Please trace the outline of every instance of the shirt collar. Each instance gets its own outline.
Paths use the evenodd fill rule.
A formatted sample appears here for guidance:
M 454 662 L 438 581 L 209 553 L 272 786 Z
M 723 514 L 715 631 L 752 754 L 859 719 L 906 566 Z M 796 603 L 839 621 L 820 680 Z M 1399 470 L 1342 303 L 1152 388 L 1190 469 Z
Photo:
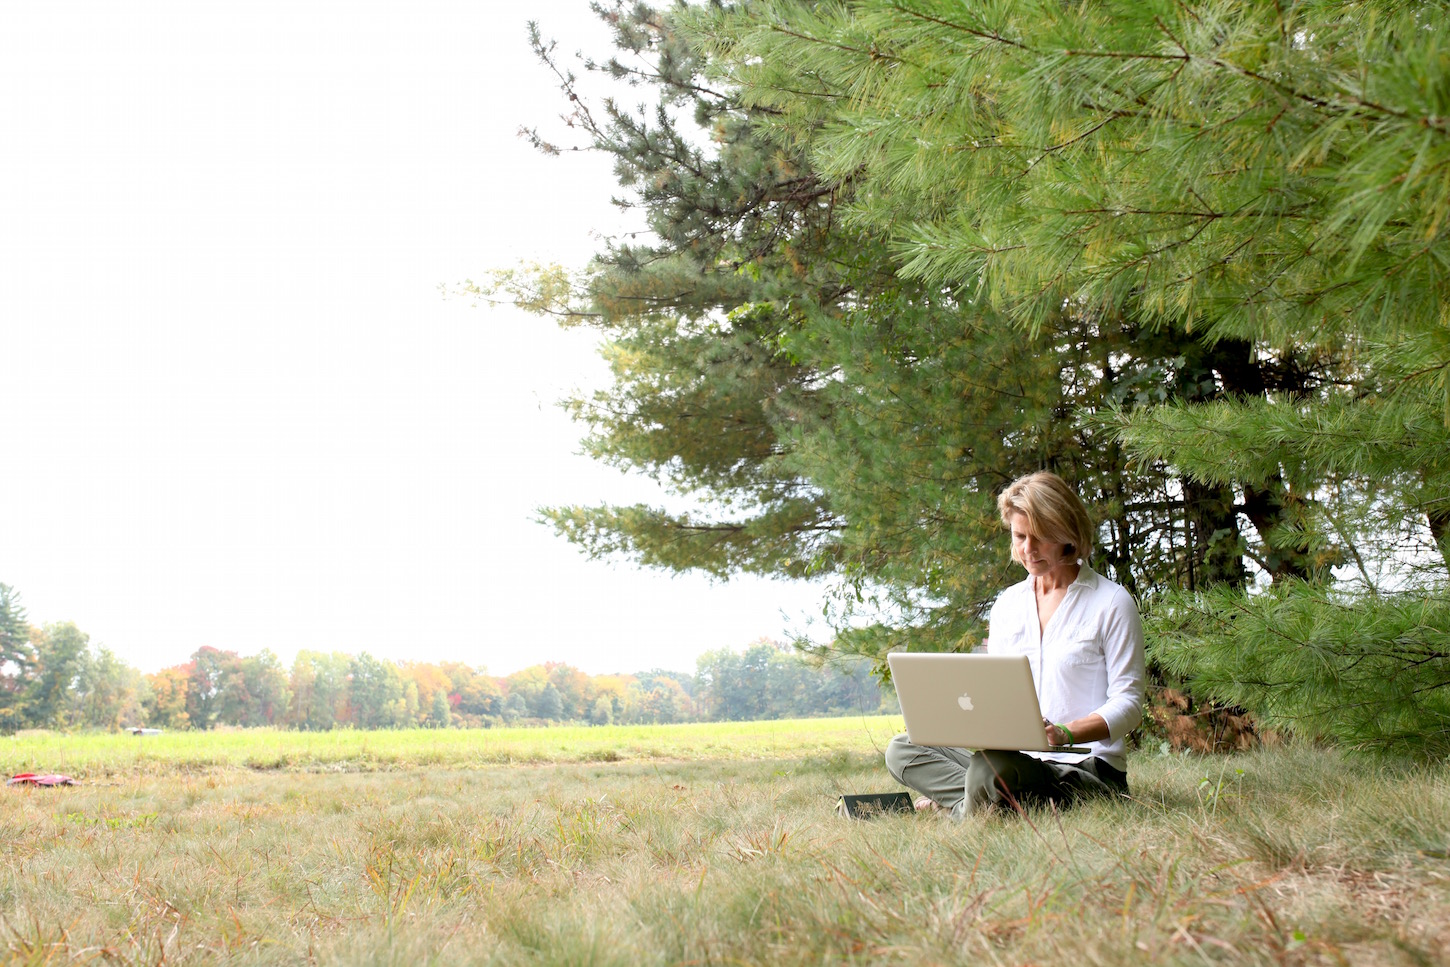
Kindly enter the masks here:
M 1085 563 L 1080 566 L 1079 574 L 1068 588 L 1080 585 L 1089 591 L 1096 589 L 1101 579 L 1100 575 Z M 1017 586 L 1025 589 L 1025 593 L 1031 593 L 1033 586 L 1033 578 L 1029 573 Z

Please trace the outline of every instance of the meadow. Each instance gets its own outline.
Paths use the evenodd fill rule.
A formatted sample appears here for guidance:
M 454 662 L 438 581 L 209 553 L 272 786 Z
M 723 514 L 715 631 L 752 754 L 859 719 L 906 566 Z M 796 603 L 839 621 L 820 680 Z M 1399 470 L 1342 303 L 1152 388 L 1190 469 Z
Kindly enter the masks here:
M 28 734 L 0 741 L 6 771 L 64 770 L 82 781 L 77 787 L 5 790 L 0 800 L 0 952 L 17 964 L 807 964 L 1430 964 L 1450 961 L 1450 770 L 1378 763 L 1303 744 L 1216 758 L 1138 751 L 1131 762 L 1133 799 L 956 823 L 928 813 L 849 821 L 833 812 L 839 793 L 895 790 L 877 751 L 901 725 L 896 718 L 683 726 L 332 734 L 256 732 L 135 736 Z
M 85 733 L 73 735 L 36 731 L 0 739 L 0 767 L 9 771 L 64 772 L 93 777 L 235 768 L 349 772 L 432 766 L 474 768 L 492 765 L 540 764 L 641 759 L 705 759 L 797 756 L 806 751 L 822 754 L 880 748 L 903 728 L 900 716 L 684 724 L 663 726 L 562 726 L 547 728 L 364 730 L 344 729 L 322 732 L 245 729 L 179 732 L 140 737 L 125 733 Z

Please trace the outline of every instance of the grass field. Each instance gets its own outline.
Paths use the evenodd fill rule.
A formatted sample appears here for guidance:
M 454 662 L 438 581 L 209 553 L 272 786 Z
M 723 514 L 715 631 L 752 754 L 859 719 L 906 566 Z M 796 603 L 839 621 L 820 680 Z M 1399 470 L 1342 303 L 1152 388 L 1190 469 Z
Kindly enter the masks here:
M 224 767 L 313 771 L 367 771 L 435 766 L 465 768 L 533 763 L 608 762 L 642 759 L 733 759 L 832 754 L 881 748 L 903 727 L 900 716 L 645 726 L 302 732 L 265 729 L 169 733 L 153 736 L 101 733 L 75 735 L 35 732 L 0 739 L 0 766 L 11 774 L 22 771 L 56 771 L 89 778 L 185 772 Z
M 895 789 L 876 752 L 899 723 L 886 718 L 708 726 L 455 732 L 54 737 L 34 734 L 0 741 L 5 769 L 62 769 L 85 780 L 78 788 L 5 790 L 0 806 L 6 849 L 0 869 L 0 948 L 10 963 L 620 964 L 1433 964 L 1450 962 L 1450 771 L 1374 765 L 1310 746 L 1263 751 L 1227 759 L 1138 754 L 1131 763 L 1134 800 L 960 823 L 922 814 L 852 823 L 833 814 L 837 794 Z

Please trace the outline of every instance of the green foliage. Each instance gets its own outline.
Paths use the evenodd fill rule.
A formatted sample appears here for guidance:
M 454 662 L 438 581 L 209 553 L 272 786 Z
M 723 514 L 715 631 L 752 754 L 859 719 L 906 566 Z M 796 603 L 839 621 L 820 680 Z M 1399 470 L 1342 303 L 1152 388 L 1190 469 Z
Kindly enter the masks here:
M 265 647 L 258 654 L 242 658 L 237 671 L 242 683 L 243 700 L 235 723 L 244 726 L 259 726 L 284 721 L 291 697 L 288 673 L 278 657 Z
M 73 699 L 78 706 L 78 717 L 73 724 L 114 731 L 129 725 L 137 725 L 146 722 L 143 702 L 147 689 L 146 682 L 139 671 L 125 663 L 106 647 L 100 646 L 90 656 L 86 688 Z
M 1437 761 L 1450 755 L 1450 602 L 1419 593 L 1350 597 L 1321 587 L 1288 585 L 1249 597 L 1221 591 L 1169 598 L 1156 603 L 1152 622 L 1158 636 L 1154 654 L 1165 666 L 1225 701 L 1253 709 L 1264 725 L 1339 741 L 1350 748 L 1377 753 L 1410 754 Z
M 68 729 L 85 727 L 114 730 L 125 724 L 143 722 L 146 714 L 143 704 L 150 696 L 148 684 L 137 671 L 118 659 L 108 648 L 92 646 L 89 637 L 71 622 L 56 622 L 39 629 L 28 626 L 14 591 L 0 584 L 0 706 L 0 729 L 9 732 L 28 727 Z
M 1267 719 L 1373 747 L 1437 752 L 1443 688 L 1434 657 L 1374 688 L 1395 666 L 1372 631 L 1379 620 L 1434 649 L 1450 630 L 1445 574 L 1450 555 L 1450 276 L 1450 36 L 1443 3 L 1364 2 L 1283 4 L 1112 0 L 1092 6 L 943 0 L 766 1 L 605 11 L 620 27 L 620 45 L 660 67 L 628 76 L 659 94 L 655 123 L 591 127 L 593 146 L 621 157 L 621 180 L 658 237 L 647 257 L 602 256 L 575 305 L 604 325 L 622 356 L 614 387 L 577 412 L 595 425 L 594 455 L 648 472 L 736 517 L 675 516 L 650 508 L 574 510 L 554 521 L 593 554 L 625 552 L 657 567 L 833 576 L 839 596 L 833 651 L 880 656 L 888 647 L 970 648 L 1003 565 L 982 549 L 993 540 L 992 494 L 1013 475 L 1043 466 L 1066 471 L 1101 521 L 1096 564 L 1143 597 L 1220 588 L 1196 598 L 1166 597 L 1150 630 L 1157 656 L 1205 695 L 1246 704 Z M 681 104 L 700 104 L 713 151 L 665 152 L 646 135 L 675 128 Z M 712 189 L 754 177 L 751 220 L 711 221 Z M 761 468 L 802 492 L 819 515 L 741 495 Z M 815 201 L 808 215 L 790 207 L 766 158 L 782 159 Z M 1288 645 L 1242 614 L 1319 616 Z M 718 449 L 731 413 L 748 413 L 750 447 Z M 1385 724 L 1376 732 L 1357 714 L 1333 728 L 1323 709 L 1372 707 Z M 1428 604 L 1415 625 L 1391 616 L 1416 595 Z M 1275 688 L 1258 687 L 1262 663 L 1276 665 Z M 1210 618 L 1182 625 L 1185 600 Z M 675 293 L 709 292 L 693 309 Z
M 38 672 L 27 688 L 28 720 L 46 727 L 66 728 L 81 723 L 79 699 L 88 692 L 92 671 L 89 650 L 89 637 L 71 622 L 61 622 L 48 625 L 33 636 Z
M 590 430 L 585 450 L 603 462 L 652 476 L 684 501 L 673 506 L 559 507 L 543 518 L 593 557 L 622 554 L 654 568 L 828 579 L 833 595 L 828 614 L 839 635 L 826 650 L 882 660 L 891 646 L 964 650 L 982 639 L 982 617 L 1009 572 L 994 506 L 995 492 L 1017 475 L 1050 467 L 1073 481 L 1103 523 L 1094 564 L 1135 591 L 1249 582 L 1244 552 L 1270 575 L 1315 575 L 1314 542 L 1282 477 L 1218 482 L 1191 478 L 1163 458 L 1128 458 L 1102 414 L 1133 413 L 1158 402 L 1304 392 L 1337 375 L 1340 361 L 1330 353 L 1257 354 L 1249 341 L 1193 327 L 1193 320 L 1144 315 L 1136 303 L 1090 304 L 1061 295 L 1023 331 L 1021 313 L 968 276 L 912 271 L 901 258 L 903 233 L 971 197 L 949 158 L 901 167 L 899 160 L 929 147 L 915 103 L 890 99 L 918 80 L 929 91 L 946 83 L 941 76 L 917 77 L 874 43 L 862 47 L 788 27 L 796 17 L 812 29 L 854 31 L 853 7 L 783 3 L 692 7 L 595 7 L 615 29 L 620 59 L 584 65 L 649 93 L 657 104 L 631 113 L 611 99 L 592 106 L 576 79 L 535 33 L 535 50 L 557 73 L 587 147 L 613 156 L 626 205 L 638 208 L 652 231 L 646 241 L 610 242 L 569 292 L 557 267 L 502 272 L 481 292 L 601 330 L 614 384 L 567 406 Z
M 428 724 L 436 728 L 448 728 L 452 723 L 452 714 L 447 693 L 441 690 L 435 691 L 428 717 Z
M 786 717 L 872 711 L 882 705 L 880 694 L 858 667 L 839 665 L 815 674 L 791 648 L 762 640 L 743 656 L 727 650 L 712 653 L 698 675 L 665 670 L 592 677 L 567 664 L 547 661 L 500 679 L 460 662 L 383 661 L 371 655 L 299 651 L 289 671 L 268 648 L 247 656 L 207 646 L 200 647 L 186 663 L 143 676 L 68 622 L 30 629 L 9 588 L 0 585 L 0 600 L 26 634 L 23 666 L 11 661 L 1 707 L 0 727 L 110 730 L 147 726 L 168 730 L 209 730 L 218 726 L 290 728 L 309 733 L 343 728 L 366 730 L 497 726 L 517 723 L 666 724 L 712 718 Z M 723 679 L 711 671 L 718 665 L 748 666 L 750 674 L 731 687 L 757 691 L 768 698 L 750 708 L 702 695 Z
M 741 652 L 724 649 L 704 653 L 697 661 L 696 696 L 703 713 L 713 721 L 753 721 L 786 718 L 809 714 L 847 714 L 872 715 L 894 709 L 894 697 L 884 692 L 869 674 L 869 661 L 840 659 L 825 673 L 802 662 L 794 650 L 763 640 Z
M 1257 528 L 1267 544 L 1258 560 L 1271 573 L 1323 579 L 1328 560 L 1313 545 L 1333 542 L 1334 526 L 1312 508 L 1327 491 L 1374 487 L 1382 512 L 1419 522 L 1445 550 L 1450 494 L 1443 439 L 1450 416 L 1450 345 L 1444 317 L 1450 129 L 1443 120 L 1449 45 L 1440 4 L 1332 4 L 1104 3 L 1087 9 L 1046 2 L 965 5 L 937 0 L 803 4 L 780 0 L 728 11 L 700 11 L 690 18 L 718 76 L 796 136 L 808 128 L 810 162 L 825 176 L 858 186 L 843 219 L 860 230 L 889 232 L 904 275 L 967 293 L 1035 332 L 1070 305 L 1087 314 L 1128 314 L 1148 333 L 1173 329 L 1202 334 L 1208 346 L 1242 340 L 1263 374 L 1318 368 L 1320 377 L 1258 387 L 1215 364 L 1209 382 L 1225 392 L 1207 413 L 1187 394 L 1156 407 L 1120 408 L 1109 421 L 1138 461 L 1162 460 L 1195 481 L 1238 488 L 1242 513 L 1254 518 L 1255 490 L 1291 484 L 1277 505 L 1302 536 L 1295 545 L 1274 522 Z M 1298 553 L 1302 563 L 1284 571 L 1283 558 Z
M 351 659 L 348 676 L 348 701 L 353 723 L 361 728 L 370 729 L 398 727 L 408 722 L 404 685 L 395 663 L 381 661 L 364 652 Z
M 311 730 L 329 730 L 336 721 L 336 707 L 342 685 L 342 672 L 336 669 L 338 664 L 321 653 L 304 650 L 299 652 L 293 664 L 288 719 L 300 728 Z
M 1260 339 L 1266 331 L 1299 335 L 1311 319 L 1338 335 L 1438 323 L 1438 310 L 1414 312 L 1418 319 L 1384 319 L 1384 300 L 1415 305 L 1441 282 L 1435 254 L 1445 215 L 1444 37 L 1437 4 L 1363 3 L 1246 4 L 1153 2 L 965 4 L 926 0 L 807 4 L 780 0 L 704 17 L 717 69 L 744 87 L 747 101 L 780 111 L 794 131 L 805 114 L 820 126 L 811 160 L 829 177 L 865 176 L 878 191 L 860 194 L 850 216 L 862 225 L 896 224 L 905 272 L 952 284 L 979 278 L 987 295 L 1031 324 L 1046 321 L 1065 296 L 1163 321 L 1213 326 L 1219 336 Z
M 24 609 L 20 604 L 18 594 L 8 585 L 0 584 L 0 729 L 12 731 L 20 725 L 26 713 L 25 686 L 35 660 L 34 650 L 30 643 L 30 630 Z
M 238 657 L 236 653 L 202 645 L 193 654 L 191 660 L 185 667 L 188 678 L 186 713 L 189 723 L 196 728 L 210 728 L 223 714 L 229 720 L 235 718 L 240 702 L 236 666 Z
M 534 702 L 530 706 L 530 711 L 534 716 L 547 722 L 556 722 L 561 720 L 563 716 L 563 704 L 559 691 L 552 683 L 548 683 L 536 693 Z

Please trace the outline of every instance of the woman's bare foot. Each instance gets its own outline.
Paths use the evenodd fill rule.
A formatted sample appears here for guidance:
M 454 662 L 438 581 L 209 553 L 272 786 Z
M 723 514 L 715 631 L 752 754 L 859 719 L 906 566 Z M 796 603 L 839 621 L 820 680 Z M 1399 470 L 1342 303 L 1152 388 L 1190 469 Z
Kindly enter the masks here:
M 914 809 L 918 812 L 939 812 L 942 808 L 937 802 L 926 796 L 918 797 L 914 802 Z

